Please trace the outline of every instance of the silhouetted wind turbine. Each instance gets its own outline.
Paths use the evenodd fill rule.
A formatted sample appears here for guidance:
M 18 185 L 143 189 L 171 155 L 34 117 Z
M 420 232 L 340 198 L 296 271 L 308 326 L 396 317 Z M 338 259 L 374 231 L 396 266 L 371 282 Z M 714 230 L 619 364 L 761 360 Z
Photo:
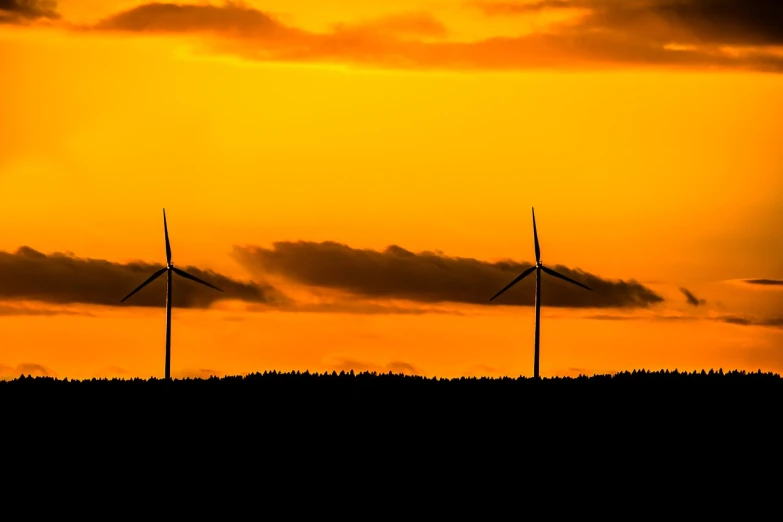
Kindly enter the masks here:
M 166 325 L 166 345 L 165 368 L 165 379 L 170 381 L 171 329 L 172 289 L 172 278 L 174 273 L 222 292 L 222 290 L 180 269 L 175 267 L 171 261 L 171 251 L 167 227 L 165 209 L 163 209 L 164 225 L 164 231 L 166 247 L 166 257 L 167 263 L 165 267 L 155 272 L 144 282 L 124 298 L 121 301 L 122 303 L 165 272 L 167 273 Z
M 535 315 L 535 341 L 534 364 L 534 378 L 539 378 L 539 362 L 540 316 L 541 294 L 541 270 L 553 276 L 564 280 L 588 290 L 592 289 L 559 273 L 554 270 L 543 265 L 540 259 L 540 250 L 537 233 L 534 208 L 532 214 L 533 218 L 534 240 L 535 246 L 536 264 L 523 272 L 510 283 L 491 298 L 490 302 L 534 271 L 536 271 Z

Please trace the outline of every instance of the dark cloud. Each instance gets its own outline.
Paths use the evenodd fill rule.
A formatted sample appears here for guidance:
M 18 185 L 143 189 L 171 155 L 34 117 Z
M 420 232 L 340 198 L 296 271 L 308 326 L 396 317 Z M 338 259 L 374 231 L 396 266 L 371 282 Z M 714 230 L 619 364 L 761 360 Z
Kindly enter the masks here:
M 783 45 L 783 3 L 778 0 L 659 0 L 652 3 L 651 11 L 660 15 L 669 23 L 686 27 L 693 32 L 695 38 L 725 44 L 752 45 Z
M 756 285 L 779 286 L 783 286 L 783 280 L 765 279 L 750 279 L 748 280 L 744 280 L 745 283 L 750 284 Z
M 468 3 L 489 16 L 517 16 L 564 9 L 578 9 L 583 13 L 567 23 L 550 26 L 545 35 L 552 47 L 542 46 L 542 50 L 549 56 L 561 61 L 554 51 L 571 45 L 573 58 L 580 57 L 586 61 L 661 64 L 680 66 L 711 66 L 747 68 L 780 72 L 783 68 L 783 60 L 780 55 L 758 47 L 782 45 L 783 41 L 783 3 L 776 0 L 585 0 L 522 2 L 485 0 Z M 544 35 L 540 34 L 513 40 L 517 46 L 526 41 L 530 43 Z
M 240 4 L 229 3 L 223 6 L 178 4 L 170 3 L 151 3 L 138 6 L 111 16 L 99 22 L 93 28 L 101 30 L 109 30 L 156 33 L 199 32 L 219 33 L 227 36 L 250 37 L 258 37 L 269 39 L 290 38 L 304 33 L 295 29 L 287 27 L 271 15 Z
M 277 17 L 242 4 L 229 2 L 222 6 L 164 3 L 151 3 L 138 6 L 111 16 L 93 25 L 92 29 L 157 33 L 202 32 L 245 38 L 258 38 L 266 40 L 285 40 L 289 42 L 306 43 L 308 39 L 313 39 L 312 44 L 319 35 L 289 26 Z M 447 34 L 447 28 L 427 12 L 407 12 L 351 23 L 337 23 L 332 26 L 334 36 L 367 36 L 383 34 L 387 35 L 443 37 Z
M 21 23 L 42 18 L 56 19 L 60 17 L 57 11 L 57 2 L 54 0 L 0 0 L 0 24 L 5 23 Z
M 682 287 L 678 289 L 685 295 L 687 303 L 693 306 L 699 307 L 698 306 L 706 304 L 706 300 L 698 298 L 691 292 L 687 289 Z
M 166 274 L 162 275 L 124 303 L 119 301 L 162 266 L 141 262 L 123 264 L 97 259 L 80 258 L 61 253 L 44 254 L 26 246 L 20 248 L 14 253 L 0 252 L 0 298 L 5 299 L 42 301 L 52 303 L 82 303 L 117 306 L 165 306 Z M 173 305 L 177 307 L 203 308 L 220 299 L 236 299 L 256 303 L 288 302 L 285 297 L 268 284 L 253 282 L 240 282 L 209 270 L 202 270 L 192 267 L 180 267 L 191 274 L 224 290 L 220 292 L 174 275 Z
M 576 30 L 609 31 L 628 34 L 664 42 L 671 38 L 698 43 L 710 42 L 725 45 L 780 45 L 783 41 L 783 3 L 777 0 L 558 0 L 523 2 L 480 0 L 469 4 L 489 15 L 518 15 L 557 9 L 570 8 L 587 10 L 589 14 L 583 17 L 576 26 Z
M 402 299 L 421 302 L 455 302 L 479 304 L 489 304 L 489 299 L 531 264 L 509 261 L 489 262 L 468 258 L 450 257 L 437 253 L 428 252 L 414 253 L 397 246 L 391 246 L 383 251 L 353 249 L 347 245 L 331 242 L 276 242 L 271 249 L 260 247 L 235 247 L 234 257 L 251 272 L 259 274 L 272 273 L 280 275 L 302 284 L 336 289 L 367 297 Z M 554 269 L 593 288 L 591 292 L 545 274 L 542 294 L 546 306 L 575 307 L 643 307 L 663 301 L 662 297 L 635 281 L 609 281 L 577 269 L 555 266 Z M 535 277 L 529 276 L 497 300 L 497 304 L 533 306 Z
M 294 28 L 269 14 L 241 4 L 229 3 L 222 6 L 157 3 L 144 4 L 111 16 L 93 26 L 82 29 L 160 33 L 209 34 L 215 36 L 209 43 L 216 52 L 236 54 L 251 60 L 294 62 L 322 62 L 418 69 L 467 69 L 588 68 L 646 64 L 682 67 L 721 67 L 775 71 L 783 71 L 783 56 L 750 47 L 739 54 L 725 50 L 720 46 L 774 44 L 779 42 L 779 5 L 755 0 L 746 2 L 645 0 L 575 0 L 570 2 L 548 1 L 533 3 L 481 3 L 483 12 L 506 13 L 574 7 L 587 9 L 589 14 L 572 23 L 552 26 L 546 30 L 524 36 L 491 38 L 475 41 L 444 41 L 448 31 L 442 24 L 426 13 L 405 13 L 368 21 L 335 24 L 330 32 L 316 33 Z M 689 48 L 671 47 L 671 43 L 697 45 Z

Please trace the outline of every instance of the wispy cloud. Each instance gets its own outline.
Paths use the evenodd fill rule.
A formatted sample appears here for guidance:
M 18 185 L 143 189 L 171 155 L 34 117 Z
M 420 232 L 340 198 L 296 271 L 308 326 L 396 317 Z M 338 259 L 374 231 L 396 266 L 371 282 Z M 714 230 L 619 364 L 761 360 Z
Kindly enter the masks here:
M 685 288 L 681 287 L 679 290 L 685 295 L 687 303 L 690 305 L 697 307 L 701 305 L 705 305 L 707 300 L 697 298 L 692 292 Z
M 574 7 L 573 3 L 565 0 L 517 1 L 497 1 L 476 0 L 463 3 L 467 7 L 476 9 L 489 16 L 508 16 L 523 15 L 545 11 L 563 9 L 570 9 Z
M 394 35 L 400 37 L 416 37 L 443 38 L 448 35 L 448 30 L 445 25 L 430 14 L 425 12 L 403 12 L 378 18 L 349 23 L 339 23 L 333 24 L 334 34 L 348 34 L 353 33 L 357 35 L 379 34 Z
M 93 317 L 92 313 L 82 310 L 76 310 L 68 308 L 40 308 L 25 306 L 10 305 L 4 303 L 0 303 L 0 317 L 5 316 L 45 316 L 68 315 L 76 315 Z
M 17 378 L 21 375 L 30 376 L 55 376 L 56 374 L 48 368 L 40 364 L 34 363 L 22 363 L 14 367 L 0 363 L 0 379 L 13 379 Z
M 197 369 L 190 369 L 173 372 L 172 377 L 176 379 L 208 379 L 213 376 L 221 377 L 225 374 L 218 370 L 203 368 Z
M 452 308 L 421 307 L 414 304 L 403 305 L 397 304 L 383 304 L 362 299 L 358 300 L 349 298 L 331 302 L 313 303 L 296 303 L 289 306 L 276 306 L 275 310 L 311 313 L 350 313 L 369 315 L 417 315 L 432 314 L 465 315 L 462 311 Z
M 722 315 L 724 316 L 715 317 L 714 320 L 727 323 L 745 326 L 761 326 L 783 328 L 783 317 L 770 317 L 764 318 L 735 315 Z
M 700 316 L 696 315 L 679 315 L 673 314 L 661 313 L 659 314 L 625 315 L 619 314 L 592 314 L 583 316 L 584 319 L 618 321 L 648 320 L 659 321 L 708 321 L 719 322 L 743 326 L 757 326 L 764 327 L 783 328 L 783 317 L 777 317 L 773 316 L 767 317 L 742 314 L 729 314 Z
M 116 366 L 112 365 L 107 367 L 100 371 L 96 372 L 95 377 L 98 378 L 106 378 L 107 375 L 114 377 L 115 376 L 121 376 L 121 378 L 126 378 L 130 377 L 131 372 L 123 368 Z
M 748 284 L 756 285 L 771 286 L 783 286 L 783 280 L 767 279 L 749 279 L 742 281 Z
M 378 364 L 361 361 L 349 358 L 337 357 L 330 366 L 337 371 L 341 371 L 368 372 L 385 373 L 391 372 L 396 374 L 415 375 L 422 375 L 420 369 L 409 363 L 402 361 L 394 361 L 384 364 Z
M 501 369 L 491 366 L 483 364 L 478 364 L 472 366 L 463 372 L 463 376 L 467 377 L 484 376 L 500 376 L 503 372 Z

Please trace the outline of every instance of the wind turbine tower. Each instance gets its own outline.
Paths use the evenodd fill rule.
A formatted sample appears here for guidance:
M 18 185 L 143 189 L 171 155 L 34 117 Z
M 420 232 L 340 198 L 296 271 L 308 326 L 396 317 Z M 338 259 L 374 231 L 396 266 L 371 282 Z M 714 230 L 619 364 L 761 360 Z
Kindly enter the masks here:
M 540 258 L 540 250 L 537 232 L 534 208 L 532 212 L 533 221 L 534 241 L 536 261 L 535 265 L 527 269 L 491 298 L 490 302 L 534 271 L 536 272 L 535 308 L 534 376 L 535 380 L 539 378 L 540 341 L 540 318 L 541 296 L 541 271 L 545 272 L 550 275 L 559 278 L 588 290 L 592 289 L 543 265 Z
M 222 290 L 174 266 L 171 260 L 172 255 L 167 227 L 165 208 L 163 209 L 165 242 L 166 250 L 166 266 L 155 272 L 145 281 L 120 301 L 125 301 L 165 272 L 167 273 L 166 323 L 166 341 L 165 364 L 165 380 L 170 381 L 171 340 L 171 321 L 172 299 L 172 290 L 173 274 L 175 273 L 180 276 L 194 281 L 214 289 L 222 292 Z

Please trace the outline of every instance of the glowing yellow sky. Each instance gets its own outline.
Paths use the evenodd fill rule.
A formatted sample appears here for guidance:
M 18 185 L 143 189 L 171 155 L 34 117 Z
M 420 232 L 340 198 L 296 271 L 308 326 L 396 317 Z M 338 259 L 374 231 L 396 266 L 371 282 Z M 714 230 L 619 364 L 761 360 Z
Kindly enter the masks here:
M 580 268 L 598 275 L 660 284 L 686 313 L 676 287 L 684 285 L 730 311 L 783 315 L 782 291 L 721 287 L 720 280 L 752 277 L 783 278 L 783 151 L 783 75 L 767 73 L 651 70 L 579 71 L 437 71 L 359 70 L 340 66 L 268 64 L 205 52 L 180 37 L 79 33 L 65 29 L 0 26 L 0 194 L 0 251 L 24 246 L 122 262 L 136 259 L 164 261 L 160 209 L 166 206 L 175 260 L 241 278 L 250 277 L 230 256 L 233 245 L 267 245 L 279 240 L 338 241 L 356 248 L 384 249 L 388 244 L 480 259 L 533 259 L 530 207 L 535 206 L 544 261 Z M 467 316 L 262 313 L 239 313 L 242 321 L 225 321 L 218 311 L 179 311 L 175 317 L 174 372 L 203 368 L 232 373 L 278 368 L 327 369 L 341 358 L 382 366 L 400 360 L 431 375 L 492 371 L 529 374 L 532 364 L 532 309 L 498 307 Z M 564 311 L 544 324 L 542 373 L 610 371 L 640 367 L 762 367 L 783 370 L 783 330 L 709 322 L 601 321 L 574 318 Z M 145 377 L 162 370 L 163 311 L 95 309 L 95 317 L 0 317 L 0 365 L 38 363 L 61 376 L 93 376 L 113 367 Z M 468 39 L 508 33 L 510 20 L 487 21 L 446 3 L 396 2 L 393 9 L 380 3 L 276 1 L 250 4 L 289 16 L 301 28 L 324 31 L 331 23 L 380 17 L 392 11 L 430 11 Z M 139 2 L 60 1 L 59 12 L 69 21 L 90 23 Z

